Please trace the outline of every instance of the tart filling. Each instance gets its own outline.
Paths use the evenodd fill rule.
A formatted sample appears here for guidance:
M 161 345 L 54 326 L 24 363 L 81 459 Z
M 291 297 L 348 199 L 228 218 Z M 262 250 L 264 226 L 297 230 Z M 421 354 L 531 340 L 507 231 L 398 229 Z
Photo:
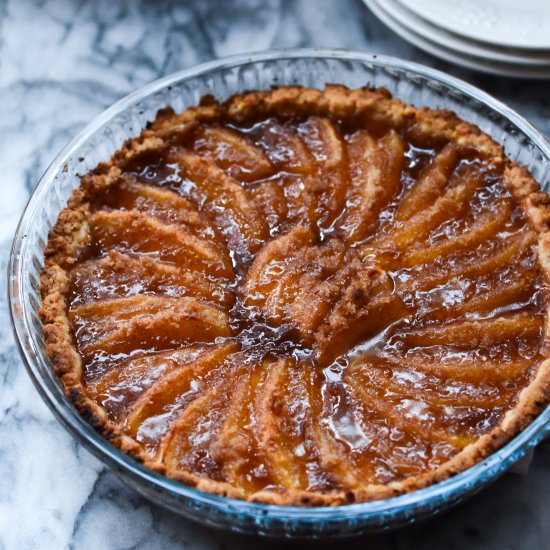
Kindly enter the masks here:
M 440 481 L 478 462 L 523 429 L 550 401 L 550 366 L 547 347 L 549 239 L 549 200 L 526 170 L 511 162 L 489 137 L 449 112 L 413 108 L 380 91 L 329 86 L 323 91 L 294 87 L 246 93 L 220 104 L 209 97 L 179 115 L 165 108 L 140 136 L 125 143 L 112 159 L 84 176 L 49 235 L 42 278 L 42 319 L 48 353 L 69 397 L 84 416 L 115 445 L 157 471 L 204 490 L 234 497 L 276 504 L 335 505 L 393 496 Z

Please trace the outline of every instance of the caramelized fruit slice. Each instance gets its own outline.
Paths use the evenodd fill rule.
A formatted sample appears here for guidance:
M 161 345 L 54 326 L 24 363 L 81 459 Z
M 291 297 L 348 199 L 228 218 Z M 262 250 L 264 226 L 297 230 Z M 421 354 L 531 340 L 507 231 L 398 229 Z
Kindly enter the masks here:
M 121 361 L 115 361 L 106 372 L 99 376 L 95 376 L 87 381 L 86 386 L 91 397 L 99 401 L 113 417 L 117 422 L 124 419 L 129 407 L 162 376 L 196 360 L 200 355 L 211 349 L 209 345 L 192 345 L 182 349 L 159 352 L 137 357 L 131 356 Z
M 485 407 L 473 403 L 465 405 L 460 404 L 436 403 L 425 402 L 421 397 L 387 394 L 362 384 L 354 373 L 350 377 L 350 385 L 354 385 L 356 391 L 364 403 L 368 403 L 368 408 L 374 411 L 383 418 L 387 424 L 395 427 L 404 434 L 415 437 L 419 450 L 424 447 L 426 454 L 432 454 L 441 444 L 445 447 L 454 447 L 454 452 L 461 449 L 474 442 L 480 433 L 484 433 L 498 423 L 504 409 L 499 403 L 494 403 Z
M 239 347 L 234 343 L 230 342 L 210 347 L 192 361 L 178 364 L 178 370 L 171 370 L 139 397 L 129 413 L 124 423 L 124 429 L 133 437 L 146 444 L 150 450 L 155 449 L 164 433 L 168 430 L 171 423 L 186 406 L 204 392 L 204 386 L 202 389 L 201 379 L 214 369 L 219 369 Z
M 398 134 L 392 130 L 378 141 L 365 130 L 359 130 L 352 135 L 348 144 L 347 155 L 349 159 L 351 183 L 346 200 L 346 208 L 337 222 L 337 226 L 343 231 L 346 241 L 351 242 L 362 240 L 370 235 L 376 228 L 380 211 L 399 192 L 401 174 L 405 164 L 404 152 L 404 144 Z
M 71 320 L 84 319 L 99 325 L 100 326 L 104 323 L 116 323 L 137 316 L 148 314 L 154 314 L 178 305 L 180 301 L 176 299 L 167 298 L 151 295 L 135 295 L 123 298 L 116 298 L 112 300 L 103 300 L 71 308 L 70 315 Z
M 186 270 L 169 263 L 160 262 L 151 257 L 140 255 L 134 256 L 111 249 L 104 257 L 94 259 L 77 265 L 70 273 L 72 301 L 72 305 L 76 306 L 104 299 L 110 299 L 141 294 L 153 294 L 170 297 L 192 296 L 227 307 L 234 303 L 234 294 L 227 289 L 224 281 L 196 272 Z
M 286 265 L 289 258 L 293 258 L 311 243 L 313 239 L 313 235 L 310 230 L 304 227 L 298 226 L 285 235 L 280 236 L 269 243 L 258 253 L 248 272 L 243 288 L 243 294 L 245 298 L 245 306 L 264 310 L 265 315 L 273 320 L 282 321 L 282 305 L 279 300 L 279 296 L 284 297 L 284 283 L 292 276 L 286 269 Z
M 443 322 L 454 320 L 469 314 L 475 317 L 486 316 L 491 313 L 502 314 L 523 309 L 529 306 L 536 294 L 535 286 L 536 276 L 532 271 L 520 272 L 514 272 L 510 268 L 476 279 L 467 279 L 460 277 L 452 280 L 441 286 L 425 291 L 416 291 L 415 297 L 422 306 L 418 308 L 417 319 L 434 321 L 439 320 Z
M 205 391 L 187 407 L 172 425 L 170 432 L 166 435 L 161 445 L 161 454 L 168 474 L 176 477 L 182 472 L 189 472 L 219 480 L 223 480 L 223 471 L 221 465 L 216 462 L 211 453 L 211 447 L 225 420 L 227 411 L 227 405 L 234 396 L 238 395 L 242 398 L 248 384 L 250 376 L 250 370 L 237 364 L 238 359 L 232 364 L 228 364 L 210 383 Z
M 316 164 L 313 156 L 295 130 L 288 125 L 281 124 L 273 119 L 266 124 L 261 124 L 254 129 L 253 136 L 257 143 L 269 157 L 271 162 L 279 171 L 273 179 L 282 190 L 285 198 L 287 213 L 286 225 L 291 227 L 297 224 L 313 227 L 324 210 L 320 206 L 324 201 L 323 195 L 330 192 L 324 182 L 316 176 Z
M 457 174 L 455 181 L 451 182 L 448 188 L 432 205 L 417 213 L 391 231 L 390 238 L 399 249 L 407 249 L 415 242 L 427 236 L 430 231 L 446 220 L 459 216 L 467 207 L 470 199 L 482 180 L 482 176 L 477 167 L 468 167 L 461 174 Z
M 458 276 L 471 278 L 493 272 L 519 259 L 533 254 L 534 250 L 535 235 L 529 230 L 522 229 L 515 234 L 484 243 L 478 250 L 461 255 L 438 259 L 434 263 L 418 266 L 418 269 L 404 270 L 396 272 L 396 280 L 400 281 L 401 288 L 414 289 L 421 289 L 432 288 Z
M 493 383 L 489 384 L 468 382 L 428 375 L 410 368 L 393 368 L 389 363 L 381 361 L 376 358 L 359 358 L 352 361 L 347 370 L 348 375 L 358 377 L 357 383 L 367 387 L 378 394 L 377 399 L 390 399 L 395 397 L 413 399 L 420 401 L 427 404 L 490 408 L 496 405 L 501 405 L 510 398 L 511 392 L 504 390 Z
M 306 121 L 299 125 L 297 129 L 298 134 L 308 148 L 315 160 L 317 167 L 315 178 L 318 183 L 313 190 L 316 197 L 315 202 L 315 218 L 320 227 L 328 228 L 344 207 L 349 177 L 347 169 L 347 161 L 345 144 L 336 126 L 326 118 L 316 117 L 309 117 Z
M 264 152 L 269 158 L 271 162 L 275 167 L 284 169 L 286 171 L 301 174 L 312 174 L 314 167 L 314 159 L 305 144 L 291 126 L 282 124 L 275 119 L 269 119 L 264 123 L 257 124 L 251 133 L 256 143 Z
M 463 250 L 473 250 L 475 247 L 493 237 L 503 226 L 510 216 L 511 210 L 511 204 L 507 201 L 502 201 L 501 203 L 481 214 L 467 230 L 459 234 L 438 242 L 431 242 L 429 240 L 418 247 L 412 248 L 405 250 L 401 260 L 404 265 L 409 266 L 426 263 L 434 260 L 442 256 Z
M 125 298 L 97 302 L 75 308 L 70 314 L 71 321 L 76 328 L 77 345 L 81 354 L 88 360 L 97 354 L 109 354 L 130 353 L 137 349 L 162 350 L 195 341 L 208 342 L 220 336 L 229 336 L 231 331 L 227 314 L 211 306 L 203 304 L 192 298 L 184 298 L 172 299 L 163 297 L 138 295 Z
M 400 221 L 404 221 L 410 218 L 437 200 L 449 180 L 454 169 L 459 160 L 459 149 L 455 144 L 449 143 L 433 158 L 430 164 L 420 175 L 418 181 L 413 187 L 411 191 L 404 197 L 399 206 L 396 215 L 396 220 Z
M 437 447 L 443 446 L 444 457 L 448 458 L 449 449 L 444 447 L 452 447 L 455 451 L 463 448 L 475 439 L 461 428 L 461 423 L 451 422 L 444 426 L 443 412 L 451 415 L 459 410 L 447 405 L 443 407 L 434 408 L 420 399 L 395 396 L 390 393 L 386 394 L 383 388 L 370 387 L 359 377 L 357 369 L 352 369 L 347 375 L 348 386 L 352 389 L 358 401 L 363 404 L 365 410 L 378 418 L 379 422 L 391 429 L 395 438 L 399 441 L 400 437 L 409 440 L 408 445 L 415 448 L 425 455 L 417 454 L 415 459 L 423 461 L 427 458 L 435 458 L 430 456 L 438 451 Z M 394 450 L 390 448 L 385 451 L 389 455 L 385 462 L 397 468 L 401 475 L 404 469 L 410 475 L 411 465 L 414 473 L 414 460 L 408 457 L 399 456 L 399 449 Z M 475 421 L 479 421 L 479 410 L 472 407 L 467 407 L 466 417 L 470 420 L 469 412 Z M 422 464 L 419 470 L 423 470 L 427 464 Z
M 138 183 L 132 176 L 123 176 L 116 183 L 108 187 L 101 199 L 104 206 L 124 211 L 133 210 L 155 217 L 168 225 L 177 224 L 199 237 L 216 240 L 217 232 L 212 223 L 193 203 L 171 190 L 161 188 L 157 186 Z
M 265 180 L 256 183 L 247 189 L 257 208 L 265 219 L 269 227 L 269 233 L 272 238 L 281 232 L 282 228 L 286 225 L 286 221 L 289 217 L 287 203 L 283 190 L 276 182 L 269 180 Z
M 193 153 L 181 150 L 175 155 L 175 159 L 179 165 L 183 175 L 191 180 L 199 188 L 199 193 L 205 200 L 205 207 L 210 213 L 226 239 L 230 248 L 242 255 L 255 252 L 268 237 L 269 233 L 266 221 L 261 217 L 260 212 L 247 192 L 240 184 L 211 162 Z
M 135 212 L 112 211 L 114 212 L 98 211 L 92 215 L 90 222 L 90 229 L 95 245 L 100 251 L 105 252 L 114 249 L 129 253 L 146 254 L 157 258 L 162 261 L 172 262 L 179 266 L 192 270 L 228 277 L 232 275 L 231 264 L 224 250 L 206 240 L 198 238 L 177 225 L 164 225 L 155 218 Z
M 256 443 L 254 434 L 257 430 L 255 415 L 254 404 L 264 380 L 266 367 L 262 366 L 252 370 L 248 383 L 241 392 L 235 393 L 231 396 L 222 426 L 218 435 L 212 443 L 209 452 L 215 462 L 221 465 L 221 469 L 224 480 L 250 493 L 260 490 L 272 481 L 262 460 L 263 454 Z M 272 361 L 264 360 L 268 370 Z
M 266 155 L 246 136 L 231 129 L 218 126 L 204 127 L 198 130 L 194 146 L 196 152 L 212 160 L 229 175 L 241 181 L 252 181 L 267 177 L 273 169 Z
M 262 367 L 267 370 L 266 381 L 256 401 L 256 415 L 259 445 L 263 452 L 267 461 L 270 474 L 275 484 L 288 489 L 305 489 L 309 485 L 305 457 L 307 451 L 304 445 L 304 433 L 292 433 L 292 425 L 295 415 L 303 415 L 308 413 L 301 410 L 304 404 L 291 400 L 293 396 L 289 396 L 288 388 L 296 380 L 290 375 L 299 373 L 289 372 L 293 359 L 287 358 L 282 358 L 275 361 L 270 361 Z
M 541 322 L 540 317 L 534 317 L 531 313 L 521 312 L 511 315 L 473 321 L 459 321 L 454 323 L 421 328 L 400 334 L 395 338 L 408 347 L 430 346 L 437 345 L 463 345 L 471 348 L 491 346 L 507 340 L 522 338 L 530 339 L 541 335 Z
M 306 379 L 307 384 L 306 388 L 308 400 L 312 418 L 311 431 L 311 442 L 315 449 L 321 467 L 330 480 L 333 487 L 350 489 L 361 486 L 363 477 L 361 472 L 350 466 L 353 462 L 350 455 L 350 446 L 340 438 L 334 426 L 334 418 L 340 411 L 332 408 L 339 404 L 345 408 L 346 404 L 341 395 L 334 396 L 323 384 L 323 374 L 314 371 Z M 347 415 L 348 424 L 354 424 L 353 416 Z
M 383 354 L 383 360 L 394 370 L 402 369 L 407 366 L 413 371 L 410 376 L 414 378 L 416 370 L 422 376 L 426 375 L 435 376 L 444 380 L 448 379 L 475 384 L 493 384 L 498 387 L 505 381 L 507 386 L 512 387 L 517 386 L 528 373 L 532 365 L 531 360 L 518 360 L 514 361 L 503 359 L 498 361 L 483 357 L 470 357 L 452 360 L 441 357 L 431 358 L 419 353 L 409 353 L 404 357 L 387 354 Z

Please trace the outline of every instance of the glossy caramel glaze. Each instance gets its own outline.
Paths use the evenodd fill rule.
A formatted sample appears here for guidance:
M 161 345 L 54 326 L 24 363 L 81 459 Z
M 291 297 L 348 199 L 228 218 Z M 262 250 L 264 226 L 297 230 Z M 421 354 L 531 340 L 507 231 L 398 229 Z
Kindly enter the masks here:
M 147 463 L 173 477 L 212 480 L 234 489 L 237 496 L 277 502 L 267 494 L 345 494 L 347 500 L 361 500 L 361 490 L 429 475 L 500 424 L 545 358 L 543 347 L 547 289 L 537 253 L 539 238 L 520 203 L 504 180 L 507 161 L 471 144 L 420 135 L 410 126 L 372 119 L 303 113 L 237 117 L 220 116 L 181 125 L 173 113 L 163 112 L 150 131 L 154 139 L 84 178 L 86 213 L 77 255 L 66 263 L 66 312 L 80 362 L 83 393 L 103 411 L 104 419 L 136 443 Z

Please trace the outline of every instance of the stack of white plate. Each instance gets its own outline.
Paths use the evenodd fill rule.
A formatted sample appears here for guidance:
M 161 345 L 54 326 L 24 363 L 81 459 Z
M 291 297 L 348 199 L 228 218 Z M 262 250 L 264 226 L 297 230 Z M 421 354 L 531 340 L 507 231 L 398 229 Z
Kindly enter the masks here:
M 384 23 L 403 38 L 420 48 L 445 60 L 484 72 L 523 78 L 550 78 L 550 0 L 363 0 L 373 13 Z

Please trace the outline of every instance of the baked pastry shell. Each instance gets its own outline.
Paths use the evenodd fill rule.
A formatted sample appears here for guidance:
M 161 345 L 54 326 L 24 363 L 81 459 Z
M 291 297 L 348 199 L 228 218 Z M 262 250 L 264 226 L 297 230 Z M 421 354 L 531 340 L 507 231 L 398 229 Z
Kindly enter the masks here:
M 543 412 L 516 437 L 480 463 L 444 481 L 404 495 L 377 501 L 334 507 L 287 507 L 247 502 L 207 493 L 167 478 L 147 468 L 112 445 L 93 428 L 94 419 L 81 416 L 66 396 L 46 354 L 38 311 L 40 307 L 39 278 L 47 235 L 71 192 L 79 183 L 78 177 L 110 157 L 125 140 L 138 134 L 159 109 L 171 105 L 177 112 L 193 105 L 205 94 L 212 94 L 220 100 L 248 89 L 268 89 L 274 85 L 299 85 L 321 88 L 327 83 L 339 83 L 351 87 L 365 86 L 385 87 L 396 97 L 410 104 L 455 111 L 461 118 L 476 125 L 504 146 L 507 157 L 527 167 L 546 192 L 550 187 L 550 145 L 543 135 L 514 111 L 472 86 L 427 67 L 380 55 L 326 50 L 285 50 L 228 58 L 174 74 L 152 83 L 124 98 L 103 113 L 80 133 L 57 157 L 41 179 L 26 208 L 15 236 L 9 266 L 9 301 L 15 335 L 27 370 L 43 399 L 71 434 L 131 486 L 155 502 L 196 521 L 229 530 L 285 538 L 334 538 L 396 527 L 439 513 L 481 489 L 504 472 L 550 431 L 550 407 Z

